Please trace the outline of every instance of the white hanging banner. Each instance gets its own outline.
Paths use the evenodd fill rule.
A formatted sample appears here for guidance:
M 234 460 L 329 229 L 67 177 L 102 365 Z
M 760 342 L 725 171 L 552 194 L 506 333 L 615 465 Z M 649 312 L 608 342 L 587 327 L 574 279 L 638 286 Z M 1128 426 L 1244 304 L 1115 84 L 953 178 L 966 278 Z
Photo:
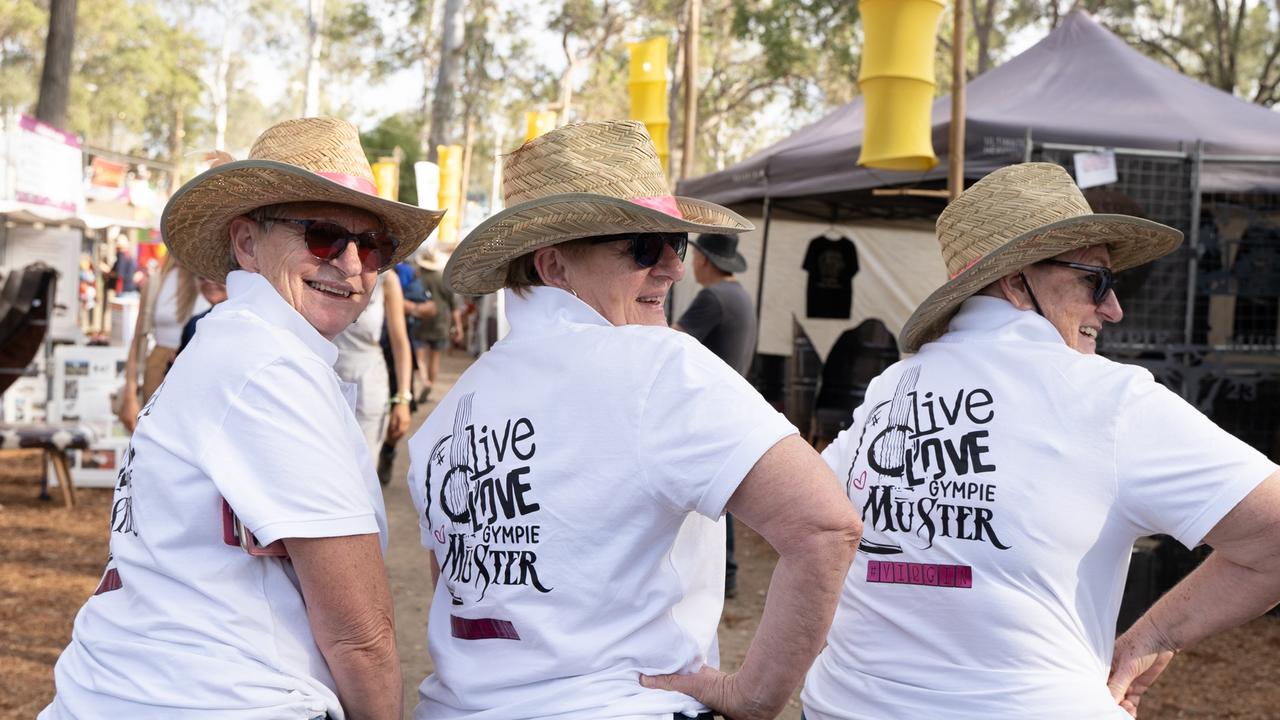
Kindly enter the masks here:
M 1118 178 L 1114 151 L 1090 152 L 1075 153 L 1073 157 L 1077 185 L 1081 189 L 1110 184 L 1117 182 Z

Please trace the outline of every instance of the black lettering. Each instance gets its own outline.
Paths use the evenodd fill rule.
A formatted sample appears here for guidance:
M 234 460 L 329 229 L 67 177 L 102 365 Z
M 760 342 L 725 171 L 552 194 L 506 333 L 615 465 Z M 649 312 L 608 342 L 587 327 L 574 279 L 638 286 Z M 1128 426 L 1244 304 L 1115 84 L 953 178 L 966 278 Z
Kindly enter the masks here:
M 530 420 L 526 418 L 520 418 L 515 423 L 511 442 L 512 450 L 518 459 L 523 461 L 527 461 L 532 457 L 536 450 L 536 443 L 530 443 L 525 451 L 521 450 L 520 443 L 533 437 L 534 433 L 534 429 Z
M 975 410 L 992 405 L 993 403 L 993 398 L 987 390 L 981 388 L 970 392 L 966 399 L 965 408 L 966 413 L 969 419 L 976 424 L 984 424 L 991 421 L 994 415 L 994 411 L 988 411 L 984 418 L 980 418 L 975 414 Z M 975 401 L 975 397 L 981 395 L 983 399 L 980 401 Z
M 958 390 L 956 395 L 954 407 L 949 409 L 943 396 L 939 395 L 938 401 L 948 425 L 954 425 L 959 418 L 962 404 L 963 394 L 963 390 Z
M 893 525 L 891 514 L 892 499 L 890 486 L 876 485 L 869 488 L 868 498 L 862 510 L 863 520 L 877 530 L 893 532 L 897 530 Z M 867 511 L 871 510 L 871 520 L 867 520 Z

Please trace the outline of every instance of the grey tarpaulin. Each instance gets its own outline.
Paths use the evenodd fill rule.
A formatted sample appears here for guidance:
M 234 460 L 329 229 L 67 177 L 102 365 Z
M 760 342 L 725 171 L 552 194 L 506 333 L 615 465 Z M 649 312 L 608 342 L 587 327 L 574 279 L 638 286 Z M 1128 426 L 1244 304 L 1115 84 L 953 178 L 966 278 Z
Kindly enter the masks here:
M 1035 143 L 1059 143 L 1172 151 L 1189 150 L 1203 140 L 1205 154 L 1280 157 L 1280 115 L 1182 75 L 1142 54 L 1102 27 L 1082 10 L 1075 10 L 1040 43 L 968 83 L 965 175 L 973 180 L 1023 157 L 1028 129 Z M 729 168 L 679 183 L 677 193 L 725 204 L 756 200 L 766 196 L 788 199 L 946 178 L 950 97 L 937 98 L 932 108 L 932 143 L 941 162 L 927 174 L 871 170 L 857 166 L 863 127 L 863 100 L 859 97 L 780 142 Z M 1204 166 L 1200 182 L 1201 192 L 1280 190 L 1280 174 L 1258 167 L 1218 163 Z

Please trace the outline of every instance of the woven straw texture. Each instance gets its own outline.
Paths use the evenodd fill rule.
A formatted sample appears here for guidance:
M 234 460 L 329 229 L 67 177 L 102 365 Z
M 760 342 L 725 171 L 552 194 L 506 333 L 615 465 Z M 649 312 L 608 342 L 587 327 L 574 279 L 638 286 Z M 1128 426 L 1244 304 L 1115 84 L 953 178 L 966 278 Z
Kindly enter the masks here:
M 673 198 L 684 219 L 630 201 L 634 198 L 669 196 L 659 157 L 642 123 L 629 120 L 570 124 L 532 140 L 504 159 L 503 175 L 504 195 L 508 207 L 481 223 L 460 244 L 446 267 L 446 280 L 457 293 L 480 296 L 504 287 L 508 262 L 539 248 L 582 237 L 631 232 L 704 232 L 739 233 L 753 229 L 753 224 L 724 207 L 691 198 Z
M 187 182 L 167 203 L 160 224 L 166 244 L 182 264 L 199 275 L 221 282 L 235 265 L 228 228 L 232 219 L 260 207 L 289 202 L 326 202 L 361 208 L 379 217 L 399 243 L 392 262 L 398 262 L 411 255 L 436 226 L 444 211 L 426 210 L 367 194 L 327 179 L 315 173 L 337 173 L 373 181 L 371 169 L 360 145 L 357 129 L 344 121 L 331 118 L 306 118 L 284 121 L 264 131 L 251 149 L 249 159 L 218 165 Z
M 915 352 L 925 343 L 940 336 L 963 301 L 996 280 L 1035 263 L 1077 249 L 1102 244 L 1109 246 L 1113 270 L 1119 272 L 1154 260 L 1175 250 L 1182 241 L 1181 232 L 1161 224 L 1128 215 L 1094 214 L 1076 184 L 1062 167 L 1051 163 L 1025 163 L 996 170 L 966 190 L 942 212 L 935 228 L 950 280 L 933 293 L 914 312 L 900 333 L 900 346 L 907 352 Z

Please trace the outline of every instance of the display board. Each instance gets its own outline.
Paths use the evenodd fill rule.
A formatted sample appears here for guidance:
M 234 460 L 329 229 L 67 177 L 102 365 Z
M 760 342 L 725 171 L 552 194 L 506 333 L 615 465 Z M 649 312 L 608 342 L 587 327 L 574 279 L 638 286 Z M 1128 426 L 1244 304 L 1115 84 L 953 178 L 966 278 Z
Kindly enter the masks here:
M 68 452 L 73 480 L 77 486 L 110 487 L 114 484 L 121 458 L 129 443 L 129 433 L 112 412 L 112 396 L 124 383 L 127 349 L 123 347 L 72 346 L 64 345 L 55 348 L 52 366 L 52 390 L 48 405 L 49 422 L 77 422 L 90 428 L 98 438 L 94 446 L 86 450 Z

